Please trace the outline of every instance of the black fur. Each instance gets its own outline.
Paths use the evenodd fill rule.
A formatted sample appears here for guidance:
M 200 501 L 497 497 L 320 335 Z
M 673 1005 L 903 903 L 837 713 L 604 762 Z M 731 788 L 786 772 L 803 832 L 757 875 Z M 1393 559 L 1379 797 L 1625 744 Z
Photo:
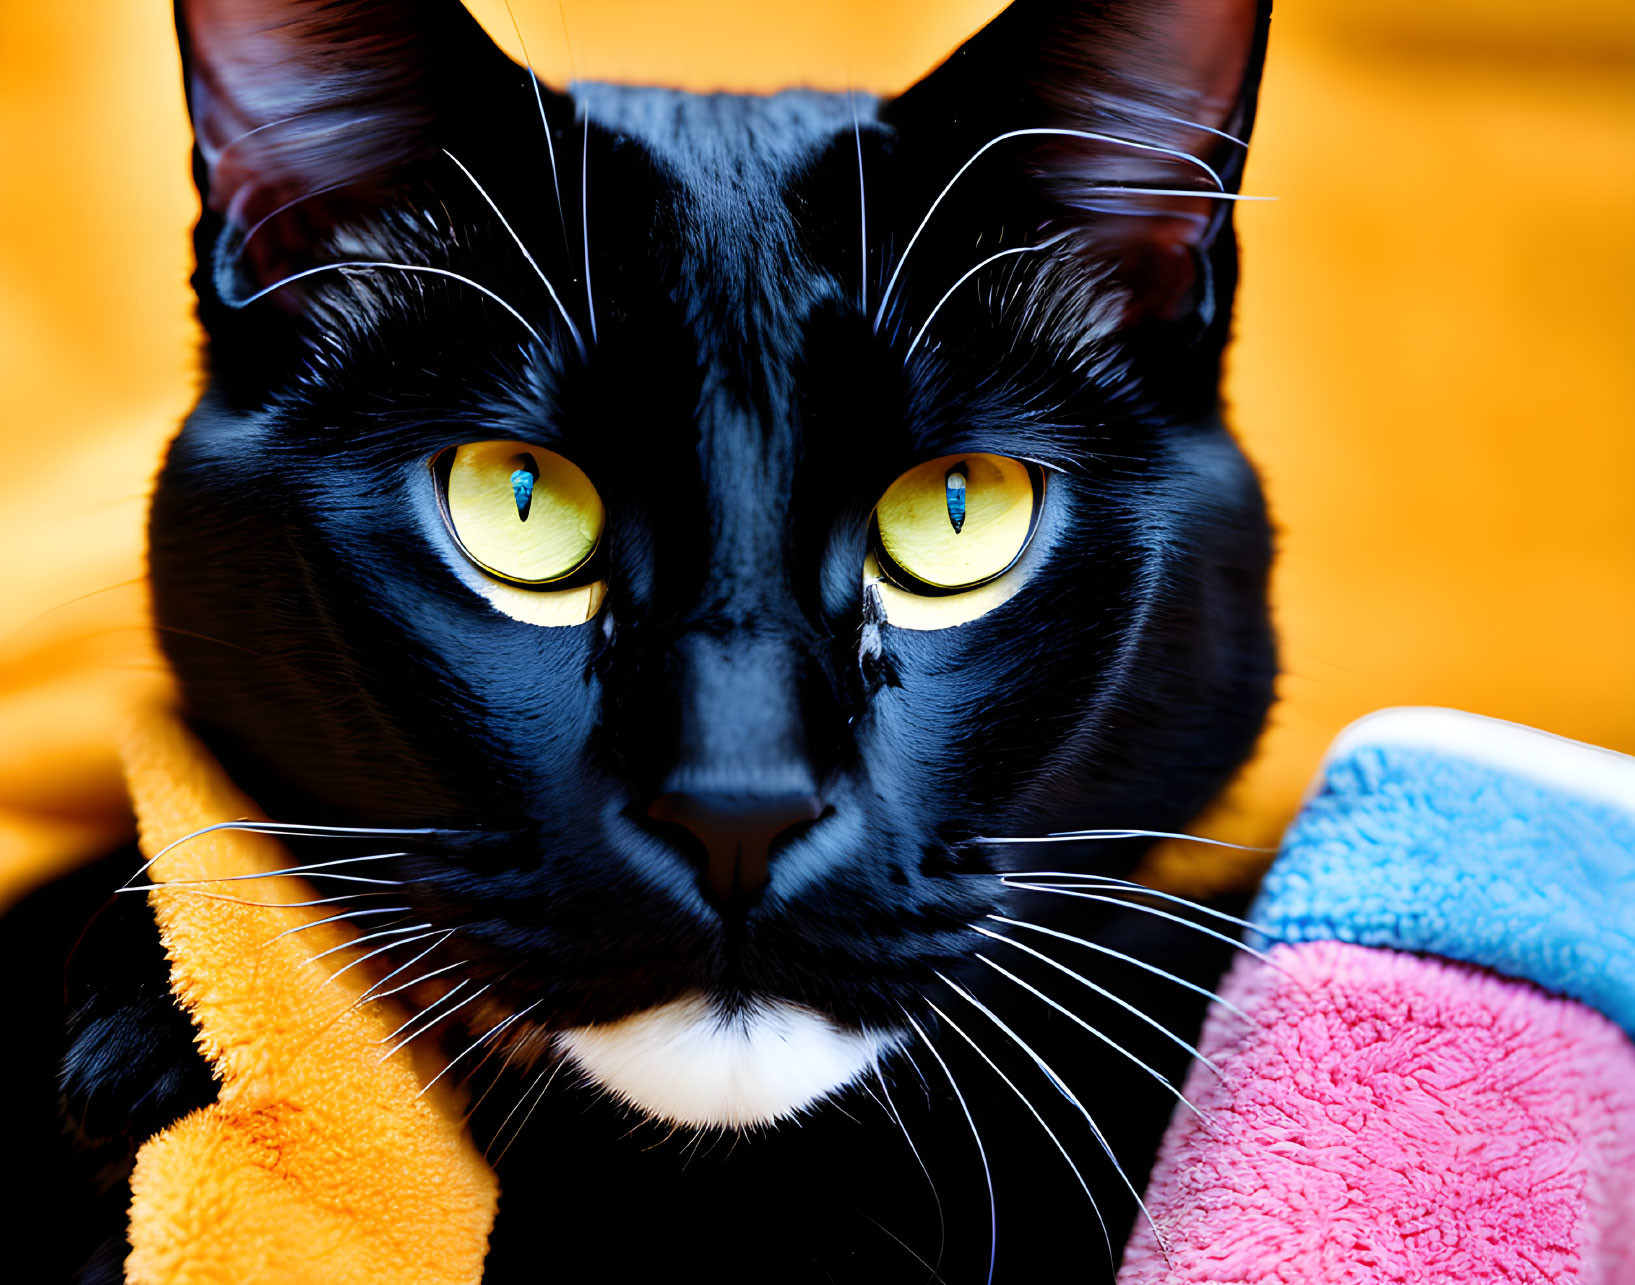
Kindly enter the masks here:
M 111 896 L 142 860 L 131 846 L 41 889 L 8 911 L 0 937 L 0 971 L 11 981 L 16 1038 L 3 1062 L 8 1099 L 18 1107 L 6 1150 L 21 1174 L 5 1207 L 21 1280 L 94 1282 L 121 1280 L 129 1169 L 139 1141 L 215 1098 L 215 1084 L 194 1048 L 194 1030 L 170 994 L 167 967 L 151 914 L 140 898 Z
M 1202 155 L 1235 190 L 1243 150 L 1173 116 L 1248 136 L 1264 41 L 1267 6 L 1141 0 L 1017 5 L 921 85 L 891 103 L 801 92 L 755 99 L 597 86 L 544 98 L 558 171 L 554 181 L 530 83 L 451 5 L 269 4 L 295 20 L 277 36 L 299 78 L 304 50 L 344 49 L 358 70 L 318 124 L 369 120 L 367 144 L 337 156 L 272 129 L 230 167 L 199 152 L 198 290 L 213 380 L 165 462 L 150 525 L 156 608 L 194 725 L 242 785 L 276 818 L 439 830 L 393 868 L 420 914 L 461 932 L 440 949 L 543 1027 L 611 1019 L 695 990 L 730 1004 L 780 997 L 874 1029 L 954 1003 L 933 972 L 957 974 L 1040 1039 L 1109 1115 L 1137 1182 L 1164 1116 L 1151 1089 L 1079 1032 L 1022 1016 L 1027 999 L 972 963 L 971 920 L 1008 904 L 987 872 L 1017 865 L 1013 853 L 969 841 L 1079 827 L 1184 827 L 1251 747 L 1268 704 L 1273 666 L 1264 595 L 1269 541 L 1259 487 L 1219 419 L 1218 382 L 1238 264 L 1228 201 L 1106 193 L 1108 186 L 1208 189 L 1200 170 L 1163 154 L 1056 136 L 998 144 L 953 188 L 915 246 L 874 330 L 873 314 L 928 205 L 969 156 L 1002 131 L 1047 125 L 1135 137 Z M 894 1123 L 864 1097 L 812 1119 L 685 1164 L 679 1143 L 642 1151 L 612 1108 L 560 1091 L 508 1158 L 491 1277 L 524 1279 L 540 1217 L 599 1247 L 612 1274 L 703 1255 L 717 1279 L 909 1279 L 914 1262 L 870 1218 L 932 1257 L 936 1222 Z M 974 449 L 1033 459 L 1052 471 L 1033 571 L 1021 593 L 969 625 L 919 633 L 868 616 L 860 581 L 871 507 L 894 478 L 921 459 Z M 453 443 L 514 436 L 559 450 L 587 471 L 607 504 L 607 605 L 581 627 L 534 628 L 489 608 L 438 519 L 427 460 Z M 939 1039 L 993 1144 L 1001 1223 L 1000 1280 L 1034 1280 L 1069 1247 L 1089 1273 L 1106 1254 L 1067 1169 L 993 1076 L 944 1029 Z M 746 795 L 817 793 L 825 814 L 778 847 L 764 897 L 726 916 L 709 903 L 687 835 L 647 819 L 653 798 L 678 788 Z M 931 1099 L 899 1061 L 892 1086 L 950 1207 L 948 1280 L 984 1278 L 988 1213 L 964 1120 L 922 1048 Z M 72 1097 L 199 1074 L 111 1055 L 109 1043 L 149 1023 L 111 995 L 75 1033 Z M 1023 904 L 1025 916 L 1114 940 L 1206 979 L 1219 957 L 1134 911 Z M 204 0 L 179 5 L 195 119 L 254 126 L 201 51 L 229 38 Z M 1180 78 L 1177 10 L 1204 12 L 1204 38 L 1235 46 L 1229 86 Z M 321 273 L 249 303 L 286 274 L 340 259 L 380 259 L 456 271 L 506 298 L 528 325 L 462 282 L 383 269 Z M 487 204 L 442 148 L 476 174 L 558 291 L 587 352 Z M 950 296 L 918 348 L 909 346 L 947 287 L 984 256 L 1061 235 L 1054 249 L 1009 256 Z M 1079 1124 L 1071 1149 L 1110 1202 L 1115 1248 L 1129 1207 Z M 1048 863 L 1123 874 L 1142 845 L 1098 844 Z M 1194 1008 L 1117 973 L 1124 992 L 1184 1028 Z M 512 1068 L 473 1125 L 486 1139 L 527 1081 Z M 1059 1124 L 1074 1120 L 1037 1074 L 1029 1087 Z M 869 208 L 867 258 L 859 246 L 859 147 Z M 999 1033 L 968 1007 L 958 1013 L 998 1051 Z M 131 1116 L 137 1138 L 163 1120 Z

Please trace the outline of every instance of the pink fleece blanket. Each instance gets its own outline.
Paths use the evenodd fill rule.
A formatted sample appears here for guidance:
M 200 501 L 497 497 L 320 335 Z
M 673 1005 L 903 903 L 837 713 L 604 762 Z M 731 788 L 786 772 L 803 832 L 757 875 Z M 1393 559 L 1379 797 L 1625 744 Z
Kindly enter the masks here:
M 1124 1285 L 1164 1282 L 1476 1285 L 1504 1282 L 1617 1285 L 1635 1282 L 1635 1046 L 1613 1022 L 1580 1004 L 1468 965 L 1330 941 L 1278 947 L 1271 954 L 1284 973 L 1245 958 L 1221 990 L 1254 1024 L 1217 1007 L 1200 1045 L 1222 1074 L 1195 1062 L 1185 1091 L 1213 1125 L 1178 1111 L 1163 1146 L 1145 1199 L 1170 1255 L 1166 1263 L 1151 1227 L 1138 1222 L 1119 1280 Z

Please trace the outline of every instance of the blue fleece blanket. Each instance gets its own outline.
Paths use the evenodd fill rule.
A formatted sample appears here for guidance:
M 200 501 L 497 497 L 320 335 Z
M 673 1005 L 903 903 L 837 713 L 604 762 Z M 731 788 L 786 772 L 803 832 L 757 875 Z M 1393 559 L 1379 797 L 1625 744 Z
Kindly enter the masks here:
M 1635 759 L 1510 724 L 1447 710 L 1388 710 L 1364 720 L 1339 739 L 1265 883 L 1251 918 L 1285 942 L 1332 940 L 1422 953 L 1482 965 L 1579 1000 L 1610 1017 L 1635 1036 Z

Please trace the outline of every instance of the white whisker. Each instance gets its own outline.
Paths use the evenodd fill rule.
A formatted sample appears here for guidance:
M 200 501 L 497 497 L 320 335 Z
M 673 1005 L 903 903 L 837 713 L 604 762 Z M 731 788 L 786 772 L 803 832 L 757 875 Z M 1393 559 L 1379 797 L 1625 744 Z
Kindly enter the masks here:
M 489 1081 L 483 1090 L 465 1111 L 460 1122 L 462 1126 L 467 1125 L 502 1079 L 518 1053 L 525 1045 L 525 1041 L 513 1041 L 507 1050 L 498 1071 Z M 483 1068 L 498 1050 L 496 1046 L 489 1050 L 473 1069 L 468 1078 L 473 1078 L 482 1072 Z
M 384 999 L 421 984 L 431 979 L 451 971 L 456 968 L 461 967 L 464 961 L 457 960 L 449 964 L 431 970 L 372 997 L 377 1000 Z M 434 946 L 416 957 L 403 967 L 408 967 L 429 952 Z M 393 976 L 400 968 L 387 976 Z
M 412 829 L 306 825 L 291 823 L 241 819 L 212 823 L 168 843 L 140 866 L 123 887 L 132 887 L 131 881 L 141 876 L 155 863 L 170 852 L 184 844 L 210 833 L 228 830 L 260 834 L 318 838 L 372 836 L 420 836 L 436 834 L 437 830 L 426 828 Z
M 560 1060 L 553 1064 L 548 1064 L 540 1070 L 531 1083 L 519 1094 L 516 1102 L 496 1130 L 490 1144 L 500 1136 L 512 1119 L 548 1074 L 552 1073 L 563 1064 Z M 502 1150 L 499 1157 L 492 1163 L 497 1165 L 504 1155 L 510 1144 L 508 1143 L 506 1148 Z M 520 1134 L 522 1125 L 526 1124 L 527 1116 L 517 1128 Z
M 1225 185 L 1213 168 L 1198 158 L 1180 150 L 1094 132 L 1060 128 L 1029 128 L 1005 132 L 987 141 L 964 163 L 938 194 L 917 227 L 886 284 L 873 324 L 876 333 L 899 276 L 922 232 L 951 189 L 979 158 L 999 143 L 1020 137 L 1037 136 L 1054 136 L 1069 137 L 1127 147 L 1136 150 L 1163 155 L 1199 167 L 1214 181 L 1216 188 L 1224 192 Z
M 957 1023 L 935 1004 L 927 1000 L 928 1006 L 975 1051 L 1013 1093 L 1043 1130 L 1070 1168 L 1089 1202 L 1103 1234 L 1109 1258 L 1109 1265 L 1116 1270 L 1116 1262 L 1109 1232 L 1098 1206 L 1080 1170 L 1056 1135 L 1020 1088 Z
M 416 1094 L 416 1098 L 422 1096 L 464 1057 L 492 1037 L 500 1033 L 538 1006 L 542 1001 L 537 1000 L 524 1008 L 508 1016 L 485 1032 L 458 1054 Z
M 1085 899 L 1161 918 L 1196 931 L 1252 956 L 1281 973 L 1288 975 L 1286 971 L 1266 954 L 1236 939 L 1207 926 L 1152 906 L 1115 897 L 1052 885 L 1019 884 L 1009 885 L 1026 890 Z
M 566 1058 L 559 1058 L 555 1064 L 546 1067 L 518 1100 L 517 1104 L 507 1116 L 495 1134 L 495 1141 L 527 1097 L 532 1093 L 533 1101 L 493 1164 L 497 1166 L 525 1129 L 532 1115 L 548 1092 L 561 1068 L 566 1064 Z M 534 1086 L 539 1085 L 542 1080 L 544 1084 L 534 1094 Z
M 410 906 L 394 906 L 390 907 L 357 910 L 334 915 L 294 926 L 277 933 L 270 941 L 275 941 L 292 934 L 325 924 L 333 923 L 343 920 L 390 913 L 399 913 L 411 910 Z
M 343 942 L 338 945 L 325 950 L 311 957 L 315 962 L 335 953 L 362 945 L 370 941 L 417 931 L 433 927 L 430 923 L 420 923 L 408 927 L 384 929 Z
M 116 889 L 115 893 L 142 893 L 161 888 L 188 888 L 225 882 L 287 877 L 309 877 L 386 886 L 402 886 L 405 881 L 352 875 L 327 871 L 312 872 L 306 875 L 295 875 L 296 867 L 253 874 L 237 875 L 188 880 L 172 880 Z
M 1104 954 L 1166 979 L 1221 1006 L 1246 1021 L 1251 1020 L 1244 1011 L 1214 992 L 1149 962 L 1088 939 L 1029 922 L 998 915 L 987 915 L 990 920 L 1039 932 Z
M 249 242 L 268 222 L 297 205 L 303 202 L 348 186 L 358 179 L 348 179 L 328 184 L 309 191 L 284 202 L 260 218 L 246 230 L 233 251 L 232 257 L 235 261 L 241 258 Z
M 363 855 L 304 865 L 280 868 L 272 871 L 198 879 L 162 881 L 145 885 L 127 885 L 115 890 L 116 893 L 131 892 L 143 892 L 156 887 L 184 887 L 225 882 L 304 875 L 337 866 L 369 861 L 398 859 L 410 855 L 404 852 Z M 404 881 L 397 880 L 365 878 L 340 875 L 329 875 L 322 877 L 341 878 L 355 878 L 355 881 L 397 885 Z
M 1052 871 L 1026 872 L 1005 871 L 999 876 L 1007 885 L 1037 890 L 1031 886 L 1044 879 L 1072 879 L 1078 881 L 1077 886 L 1091 885 L 1150 897 L 1184 907 L 1226 923 L 1255 932 L 1270 939 L 1283 940 L 1280 935 L 1253 922 L 1227 913 L 1191 899 L 1159 890 L 1132 880 L 1091 873 Z M 1012 880 L 1021 881 L 1012 885 Z
M 595 311 L 591 280 L 588 222 L 588 139 L 590 123 L 588 113 L 584 116 L 582 146 L 581 169 L 581 217 L 587 311 L 592 342 L 597 341 L 597 332 Z
M 1121 194 L 1161 196 L 1244 203 L 1275 203 L 1279 198 L 1272 196 L 1243 194 L 1225 191 L 1214 191 L 1197 189 L 1144 187 L 1116 185 L 1104 185 L 1080 189 L 1081 193 L 1095 195 L 1116 195 Z
M 953 991 L 975 1007 L 1003 1032 L 1051 1081 L 1057 1089 L 1082 1115 L 1128 1191 L 1133 1197 L 1152 1230 L 1161 1250 L 1168 1261 L 1167 1245 L 1139 1192 L 1129 1178 L 1093 1116 L 1052 1067 L 1013 1030 L 988 1007 L 969 992 L 937 971 L 937 976 Z
M 1172 1081 L 1093 1025 L 1027 982 L 984 955 L 976 954 L 975 958 L 1028 991 L 1120 1054 L 1149 1075 L 1202 1120 L 1205 1114 L 1193 1105 Z M 1166 1028 L 1155 1019 L 1106 989 L 1097 985 L 1046 955 L 1025 944 L 978 927 L 978 932 L 1021 949 L 1125 1009 L 1187 1052 L 1219 1077 L 1221 1073 L 1218 1066 L 1189 1043 Z
M 223 157 L 231 150 L 253 137 L 269 130 L 310 118 L 318 113 L 311 111 L 303 111 L 263 123 L 242 132 L 231 139 L 212 154 L 201 145 L 201 152 L 205 154 L 212 168 L 218 165 Z M 348 125 L 352 127 L 379 118 L 379 114 L 369 114 L 364 116 L 349 118 Z
M 466 1005 L 478 998 L 490 988 L 486 983 L 455 1004 L 439 1014 L 417 1030 L 405 1036 L 401 1041 L 386 1052 L 379 1060 L 382 1063 L 413 1041 Z M 439 1000 L 435 1001 L 414 1020 L 426 1017 L 448 999 L 455 991 L 467 983 L 463 982 Z
M 1242 149 L 1246 150 L 1248 146 L 1247 142 L 1224 130 L 1195 122 L 1178 116 L 1160 114 L 1159 118 L 1173 124 L 1178 124 L 1216 137 L 1231 143 Z
M 945 1256 L 947 1227 L 944 1208 L 938 1189 L 927 1165 L 911 1136 L 901 1115 L 891 1097 L 888 1084 L 880 1065 L 877 1061 L 874 1069 L 884 1100 L 884 1105 L 902 1133 L 913 1157 L 925 1177 L 937 1211 L 939 1227 L 939 1240 L 936 1263 L 932 1270 L 934 1274 L 938 1272 Z
M 946 1062 L 917 1021 L 905 1008 L 904 1013 L 906 1019 L 942 1069 L 966 1119 L 976 1145 L 981 1162 L 987 1187 L 990 1215 L 990 1250 L 987 1279 L 988 1285 L 992 1285 L 997 1253 L 997 1208 L 991 1171 L 985 1149 L 966 1100 Z
M 859 184 L 860 234 L 861 261 L 860 274 L 860 311 L 866 315 L 867 309 L 868 255 L 867 210 L 863 156 L 855 96 L 848 92 L 848 102 L 851 112 L 857 159 Z
M 504 0 L 506 9 L 523 54 L 546 143 L 554 193 L 564 240 L 564 248 L 567 249 L 567 233 L 564 209 L 562 205 L 554 145 L 540 90 L 539 79 L 534 71 L 526 44 L 510 1 Z
M 549 1063 L 542 1068 L 528 1087 L 518 1098 L 517 1102 L 501 1123 L 496 1132 L 496 1137 L 502 1132 L 530 1094 L 548 1074 L 552 1076 L 565 1064 L 566 1059 L 559 1058 L 553 1063 Z
M 264 902 L 222 894 L 206 892 L 191 888 L 182 888 L 187 895 L 257 908 L 301 908 L 342 903 L 364 897 L 394 895 L 385 891 L 352 893 L 304 901 L 286 903 L 280 902 Z M 140 890 L 145 891 L 149 888 L 172 886 L 165 884 L 143 885 Z
M 469 286 L 499 305 L 527 330 L 541 348 L 549 348 L 542 337 L 521 312 L 494 291 L 457 272 L 428 265 L 405 264 L 380 260 L 350 260 L 320 265 L 291 274 L 255 292 L 243 300 L 231 305 L 235 308 L 244 308 L 289 285 L 306 278 L 327 272 L 390 269 L 414 274 L 421 273 L 453 280 Z
M 464 173 L 498 219 L 541 281 L 571 334 L 581 359 L 585 357 L 585 348 L 581 335 L 552 283 L 536 261 L 524 242 L 474 175 L 452 152 L 445 148 L 444 153 Z
M 959 287 L 984 268 L 1003 258 L 1046 249 L 1064 240 L 1071 233 L 1063 232 L 1040 243 L 1006 249 L 989 256 L 961 275 L 930 311 L 905 352 L 904 359 L 905 364 L 923 338 L 926 332 L 940 310 Z
M 372 998 L 384 998 L 430 977 L 438 975 L 449 970 L 460 962 L 438 969 L 419 978 L 377 996 L 375 992 L 400 973 L 413 966 L 450 938 L 458 930 L 448 929 L 439 934 L 430 934 L 438 939 L 405 963 L 398 966 L 374 983 L 350 1006 L 355 1009 Z
M 1207 226 L 1214 214 L 1161 208 L 1140 208 L 1110 204 L 1101 205 L 1075 201 L 1071 208 L 1082 211 L 1121 217 L 1178 219 L 1195 224 L 1201 229 Z
M 417 937 L 412 937 L 379 946 L 347 964 L 329 976 L 324 984 L 329 985 L 347 972 L 374 957 L 389 950 L 416 942 L 438 934 L 434 932 L 429 932 Z
M 469 978 L 460 980 L 448 990 L 444 992 L 414 1014 L 404 1019 L 397 1028 L 373 1043 L 378 1045 L 390 1043 L 405 1030 L 427 1014 L 472 983 Z
M 931 1092 L 928 1079 L 918 1065 L 907 1046 L 902 1046 L 896 1051 L 907 1061 L 921 1085 L 922 1093 L 929 1110 L 932 1101 Z
M 938 1282 L 942 1285 L 946 1285 L 938 1270 L 910 1245 L 876 1218 L 861 1209 L 857 1211 L 868 1221 L 910 1255 L 918 1264 L 929 1272 L 928 1282 Z
M 1080 841 L 1117 840 L 1132 838 L 1158 838 L 1180 840 L 1211 846 L 1256 853 L 1273 853 L 1276 849 L 1239 844 L 1227 841 L 1177 832 L 1164 832 L 1130 828 L 1132 829 L 1101 829 L 1055 832 L 1041 836 L 976 836 L 966 842 L 974 844 L 991 845 L 1018 845 L 1058 843 Z

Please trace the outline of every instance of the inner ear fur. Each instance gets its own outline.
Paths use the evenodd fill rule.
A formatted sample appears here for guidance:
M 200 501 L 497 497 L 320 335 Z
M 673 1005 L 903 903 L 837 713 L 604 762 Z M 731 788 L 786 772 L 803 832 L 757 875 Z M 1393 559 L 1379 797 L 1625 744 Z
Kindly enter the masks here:
M 950 236 L 961 217 L 978 222 L 977 233 L 992 234 L 995 218 L 1035 235 L 1067 231 L 1066 252 L 1086 266 L 1085 280 L 1108 276 L 1120 287 L 1121 322 L 1174 321 L 1214 306 L 1209 257 L 1231 238 L 1232 200 L 1239 192 L 1270 24 L 1271 0 L 1018 0 L 923 80 L 888 105 L 882 115 L 896 131 L 902 155 L 917 179 L 915 197 L 931 196 L 990 141 L 1013 131 L 1054 130 L 993 143 L 960 181 L 980 191 L 950 196 L 938 214 Z M 908 201 L 901 215 L 906 239 L 925 206 Z
M 232 249 L 231 264 L 218 261 L 213 284 L 226 302 L 312 263 L 312 254 L 338 223 L 379 202 L 383 190 L 442 146 L 450 124 L 526 73 L 496 47 L 458 0 L 176 0 L 175 10 L 188 105 L 195 133 L 194 170 L 207 222 Z

